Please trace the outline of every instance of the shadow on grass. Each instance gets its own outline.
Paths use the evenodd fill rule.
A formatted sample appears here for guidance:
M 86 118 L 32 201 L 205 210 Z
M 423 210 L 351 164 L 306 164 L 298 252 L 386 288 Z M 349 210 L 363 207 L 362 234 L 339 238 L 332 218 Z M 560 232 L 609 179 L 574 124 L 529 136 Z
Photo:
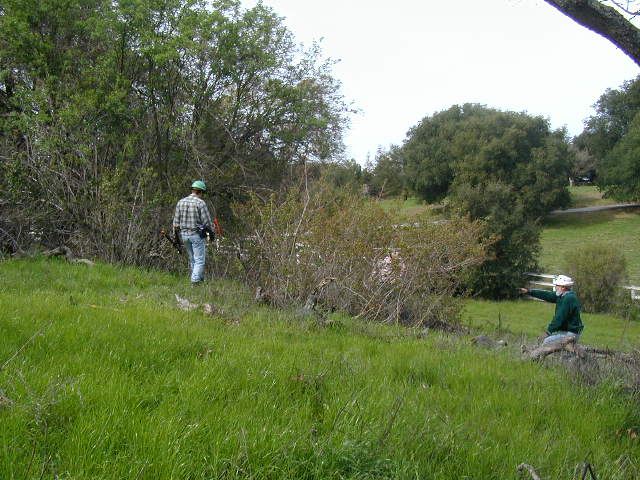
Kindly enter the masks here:
M 566 228 L 568 229 L 586 227 L 593 227 L 609 223 L 617 219 L 620 213 L 625 213 L 640 214 L 639 208 L 625 210 L 611 210 L 550 216 L 543 219 L 542 224 L 543 228 L 552 228 L 561 229 Z

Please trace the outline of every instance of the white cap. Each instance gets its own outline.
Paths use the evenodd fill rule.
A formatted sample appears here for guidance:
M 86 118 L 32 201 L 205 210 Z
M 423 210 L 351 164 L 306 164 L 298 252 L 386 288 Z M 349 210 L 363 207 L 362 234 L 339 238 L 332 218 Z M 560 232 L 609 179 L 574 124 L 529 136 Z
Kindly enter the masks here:
M 558 275 L 558 276 L 554 278 L 553 283 L 554 286 L 561 286 L 570 287 L 574 285 L 574 282 L 572 278 L 564 275 Z

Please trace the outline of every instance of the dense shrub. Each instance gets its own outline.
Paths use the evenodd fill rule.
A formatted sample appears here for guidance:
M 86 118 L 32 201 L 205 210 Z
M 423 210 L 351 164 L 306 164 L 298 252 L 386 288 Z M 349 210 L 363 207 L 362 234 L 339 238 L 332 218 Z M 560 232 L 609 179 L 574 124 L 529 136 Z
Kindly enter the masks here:
M 467 270 L 483 261 L 487 245 L 478 240 L 483 223 L 457 220 L 436 223 L 428 215 L 411 225 L 393 225 L 394 212 L 387 212 L 358 195 L 337 192 L 321 184 L 317 184 L 308 191 L 291 190 L 281 200 L 273 196 L 265 202 L 254 196 L 250 203 L 236 208 L 236 214 L 245 221 L 248 235 L 242 247 L 243 262 L 252 282 L 264 288 L 272 302 L 280 306 L 302 303 L 314 291 L 319 294 L 321 303 L 328 309 L 337 309 L 375 321 L 398 322 L 414 325 L 423 325 L 456 320 L 459 305 L 452 295 L 460 290 L 463 276 Z M 334 279 L 320 293 L 315 290 L 328 279 Z
M 516 292 L 515 286 L 523 282 L 523 272 L 536 271 L 540 228 L 526 213 L 527 207 L 514 189 L 509 185 L 499 182 L 492 182 L 474 187 L 467 185 L 457 186 L 450 202 L 451 210 L 461 215 L 468 215 L 473 219 L 485 219 L 482 235 L 490 244 L 487 259 L 470 271 L 466 283 L 473 293 L 489 298 L 502 299 L 515 296 Z
M 594 243 L 579 247 L 568 253 L 565 260 L 567 272 L 573 277 L 576 283 L 574 288 L 581 302 L 583 310 L 587 312 L 605 312 L 613 310 L 615 307 L 623 304 L 623 296 L 627 295 L 620 287 L 627 278 L 626 263 L 624 256 L 619 249 L 609 243 Z

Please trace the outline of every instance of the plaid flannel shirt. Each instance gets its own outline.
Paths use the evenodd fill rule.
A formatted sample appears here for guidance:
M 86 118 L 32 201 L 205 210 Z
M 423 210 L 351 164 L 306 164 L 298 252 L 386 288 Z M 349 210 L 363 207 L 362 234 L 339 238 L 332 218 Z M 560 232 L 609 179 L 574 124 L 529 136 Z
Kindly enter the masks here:
M 174 227 L 180 227 L 181 232 L 190 235 L 198 232 L 198 225 L 203 224 L 213 230 L 211 216 L 205 202 L 194 193 L 181 199 L 176 206 L 173 222 Z

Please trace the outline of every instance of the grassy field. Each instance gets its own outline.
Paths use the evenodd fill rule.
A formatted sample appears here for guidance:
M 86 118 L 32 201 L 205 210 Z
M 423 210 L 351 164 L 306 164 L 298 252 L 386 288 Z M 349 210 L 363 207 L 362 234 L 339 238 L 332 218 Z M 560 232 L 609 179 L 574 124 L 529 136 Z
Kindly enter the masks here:
M 439 205 L 430 205 L 425 202 L 412 197 L 406 200 L 398 199 L 388 199 L 378 200 L 379 205 L 384 209 L 388 211 L 393 211 L 398 217 L 400 222 L 410 221 L 417 216 L 427 212 L 436 212 Z
M 490 332 L 509 332 L 521 338 L 520 343 L 529 343 L 542 334 L 553 316 L 555 305 L 549 303 L 522 298 L 522 300 L 514 301 L 495 302 L 483 300 L 468 300 L 465 304 L 464 318 L 466 323 L 471 326 L 481 328 Z M 582 312 L 581 317 L 585 325 L 585 329 L 581 338 L 582 343 L 601 347 L 627 351 L 638 347 L 640 336 L 640 322 L 636 319 L 624 319 L 614 315 L 598 314 L 591 314 Z
M 547 217 L 544 221 L 541 239 L 541 254 L 539 260 L 545 273 L 557 274 L 563 270 L 566 253 L 576 247 L 589 242 L 605 242 L 610 244 L 612 249 L 616 249 L 624 252 L 627 262 L 630 283 L 634 285 L 640 285 L 640 208 L 630 210 L 615 210 Z
M 451 337 L 435 332 L 421 340 L 401 335 L 405 330 L 378 327 L 337 316 L 328 329 L 293 314 L 252 305 L 250 292 L 229 282 L 213 282 L 199 290 L 191 290 L 186 279 L 159 273 L 101 265 L 92 269 L 55 260 L 18 260 L 0 263 L 0 479 L 206 479 L 231 478 L 264 479 L 494 479 L 517 478 L 515 467 L 522 461 L 536 466 L 545 479 L 576 479 L 575 467 L 587 458 L 601 478 L 613 480 L 639 478 L 640 442 L 624 432 L 640 428 L 640 411 L 615 382 L 588 387 L 561 370 L 519 360 L 514 350 L 484 351 L 470 345 L 465 337 Z M 218 313 L 212 317 L 199 311 L 186 312 L 176 309 L 174 293 L 213 304 Z
M 594 186 L 574 186 L 569 188 L 572 201 L 572 208 L 578 208 L 594 206 L 611 205 L 619 202 L 617 202 L 607 198 L 602 198 L 602 193 Z

